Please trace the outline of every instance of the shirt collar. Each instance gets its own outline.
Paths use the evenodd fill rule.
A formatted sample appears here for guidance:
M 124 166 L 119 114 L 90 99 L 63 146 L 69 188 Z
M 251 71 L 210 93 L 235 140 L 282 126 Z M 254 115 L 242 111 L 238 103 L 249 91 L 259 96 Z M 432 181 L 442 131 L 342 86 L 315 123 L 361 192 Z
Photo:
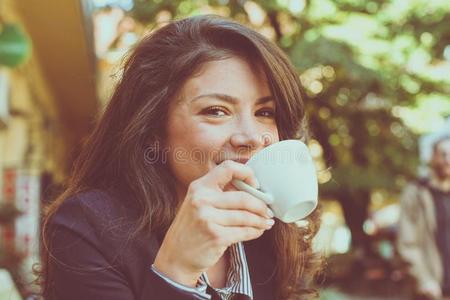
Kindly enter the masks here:
M 231 294 L 242 294 L 247 296 L 251 299 L 253 299 L 253 292 L 251 284 L 250 275 L 247 261 L 243 244 L 240 242 L 230 246 L 228 249 L 229 253 L 229 269 L 228 269 L 226 286 L 223 288 L 213 288 L 224 299 L 228 299 Z M 207 276 L 206 272 L 204 272 L 199 279 L 198 286 L 206 287 L 207 285 L 211 287 L 211 285 Z

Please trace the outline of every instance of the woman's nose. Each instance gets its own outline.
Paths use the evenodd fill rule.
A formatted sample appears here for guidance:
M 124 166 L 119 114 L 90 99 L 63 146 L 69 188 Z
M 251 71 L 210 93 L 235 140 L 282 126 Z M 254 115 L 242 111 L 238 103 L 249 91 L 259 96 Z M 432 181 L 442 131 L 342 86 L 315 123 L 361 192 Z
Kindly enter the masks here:
M 230 141 L 233 147 L 240 148 L 244 147 L 254 150 L 258 150 L 263 147 L 267 146 L 270 142 L 269 132 L 263 130 L 257 122 L 250 120 L 241 120 L 236 127 L 231 136 Z

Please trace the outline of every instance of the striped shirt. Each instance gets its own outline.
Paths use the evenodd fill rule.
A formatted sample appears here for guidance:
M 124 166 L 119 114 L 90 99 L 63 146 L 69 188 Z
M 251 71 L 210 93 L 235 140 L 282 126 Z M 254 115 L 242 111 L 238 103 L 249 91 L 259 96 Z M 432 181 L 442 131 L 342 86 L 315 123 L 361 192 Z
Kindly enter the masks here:
M 224 288 L 214 288 L 212 287 L 208 278 L 206 272 L 202 273 L 195 288 L 183 285 L 173 281 L 162 274 L 152 265 L 152 270 L 167 282 L 180 289 L 192 293 L 197 299 L 211 299 L 211 295 L 207 291 L 208 286 L 216 292 L 222 300 L 231 300 L 235 294 L 242 294 L 247 296 L 251 299 L 253 299 L 253 294 L 248 266 L 245 254 L 244 245 L 240 242 L 232 245 L 228 248 L 229 254 L 229 269 L 228 269 L 226 285 Z

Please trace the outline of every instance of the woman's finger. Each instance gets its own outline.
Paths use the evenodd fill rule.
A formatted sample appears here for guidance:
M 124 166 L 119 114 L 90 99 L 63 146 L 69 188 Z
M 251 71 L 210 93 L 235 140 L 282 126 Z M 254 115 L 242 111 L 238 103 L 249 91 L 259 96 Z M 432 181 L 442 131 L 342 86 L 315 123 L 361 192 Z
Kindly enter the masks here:
M 225 160 L 220 164 L 213 169 L 206 175 L 202 179 L 205 183 L 213 186 L 222 190 L 233 179 L 239 179 L 256 188 L 259 188 L 259 184 L 254 174 L 252 169 L 248 166 L 231 160 Z
M 226 192 L 217 193 L 211 201 L 211 205 L 215 207 L 220 209 L 239 210 L 244 210 L 258 215 L 262 217 L 269 218 L 273 218 L 273 213 L 263 201 L 246 192 L 242 191 L 230 191 Z
M 211 216 L 213 216 L 214 223 L 218 224 L 222 226 L 233 226 L 252 227 L 265 230 L 269 229 L 274 225 L 274 220 L 269 218 L 262 217 L 253 213 L 249 212 L 245 210 L 235 210 L 223 209 L 211 208 L 210 211 Z

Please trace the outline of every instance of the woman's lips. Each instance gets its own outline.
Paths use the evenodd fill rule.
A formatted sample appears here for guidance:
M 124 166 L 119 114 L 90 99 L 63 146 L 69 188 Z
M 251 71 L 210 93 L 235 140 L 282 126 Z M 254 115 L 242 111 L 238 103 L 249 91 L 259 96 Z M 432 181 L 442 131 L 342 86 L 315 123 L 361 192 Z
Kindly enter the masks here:
M 234 161 L 244 164 L 250 159 L 247 158 L 243 158 L 239 159 L 231 159 Z
M 231 159 L 231 158 L 227 160 L 232 160 L 239 163 L 245 164 L 249 159 L 250 158 L 243 158 Z M 220 161 L 220 162 L 215 163 L 218 165 L 222 163 L 224 161 Z

